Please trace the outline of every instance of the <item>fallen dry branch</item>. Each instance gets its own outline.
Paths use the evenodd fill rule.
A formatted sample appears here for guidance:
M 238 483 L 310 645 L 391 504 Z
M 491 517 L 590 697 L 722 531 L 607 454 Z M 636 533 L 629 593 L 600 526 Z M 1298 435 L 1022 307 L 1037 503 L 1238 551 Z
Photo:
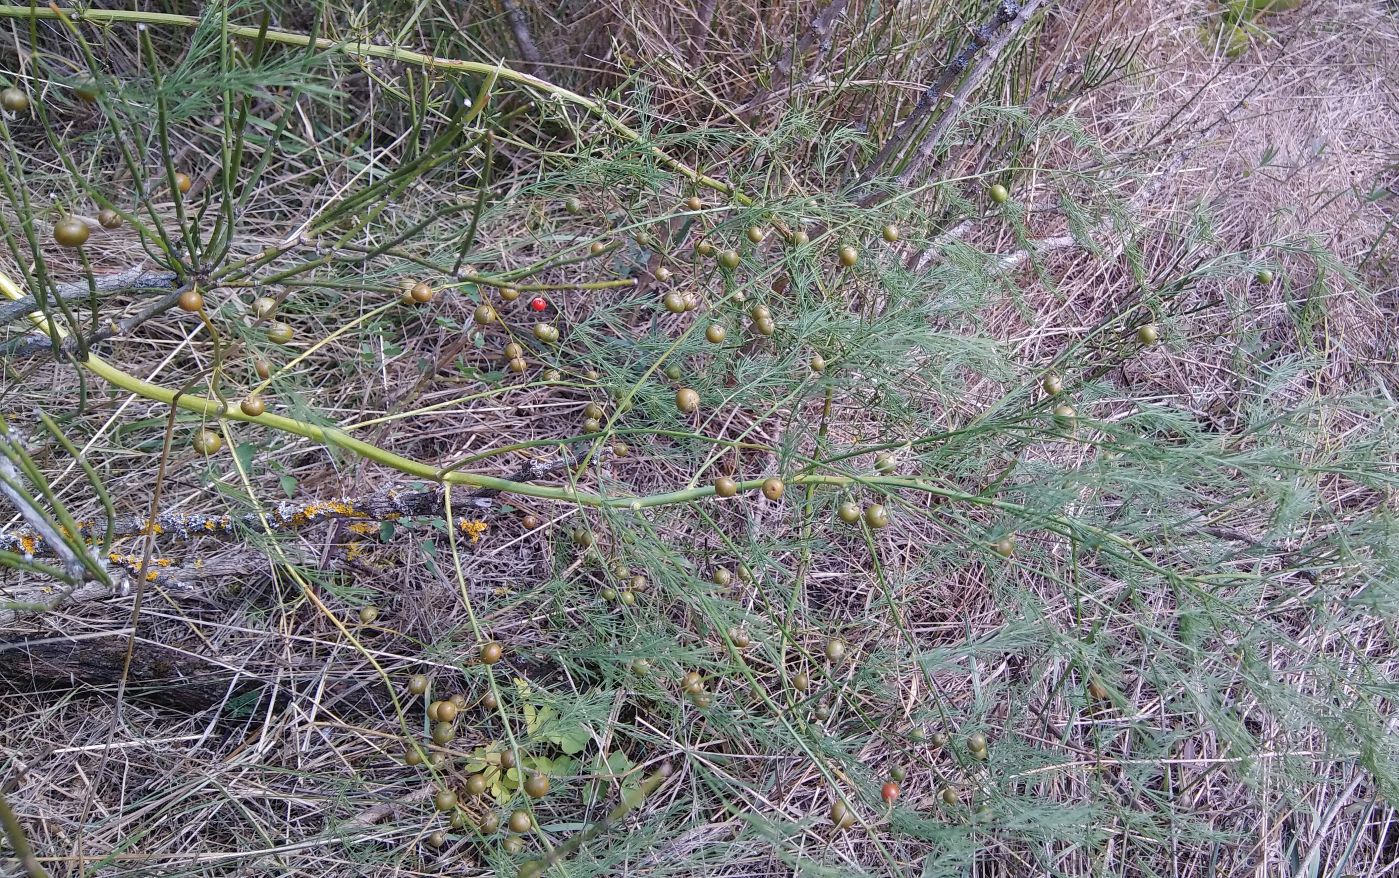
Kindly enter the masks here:
M 338 498 L 325 501 L 279 503 L 265 512 L 267 525 L 275 532 L 291 531 L 332 520 L 375 522 L 440 512 L 442 507 L 442 491 L 400 492 L 391 490 L 362 498 Z M 153 521 L 147 517 L 134 515 L 119 517 L 113 524 L 113 537 L 143 536 L 148 534 L 181 541 L 202 537 L 239 538 L 264 530 L 262 517 L 257 513 L 234 515 L 191 514 L 168 512 L 158 514 Z M 29 528 L 0 534 L 0 547 L 31 557 L 52 552 L 51 542 Z M 80 537 L 89 540 L 102 536 L 106 522 L 85 520 L 80 522 Z
M 86 281 L 58 284 L 54 293 L 48 297 L 48 301 L 79 302 L 86 301 L 95 293 L 100 297 L 126 292 L 168 291 L 173 289 L 177 276 L 172 272 L 133 267 L 117 273 L 94 278 L 91 285 Z M 0 325 L 6 325 L 39 309 L 39 304 L 33 295 L 0 304 Z
M 253 512 L 236 515 L 161 513 L 153 519 L 136 515 L 118 517 L 112 524 L 113 538 L 152 535 L 184 542 L 201 537 L 244 538 L 253 533 L 284 533 L 331 521 L 349 521 L 354 532 L 368 533 L 372 523 L 444 514 L 446 494 L 440 486 L 418 491 L 390 489 L 359 498 L 347 497 L 308 502 L 281 502 L 261 513 Z M 15 552 L 28 558 L 55 554 L 50 539 L 29 527 L 0 532 L 0 550 Z M 545 477 L 566 466 L 568 457 L 562 456 L 552 461 L 532 461 L 504 478 L 513 481 L 531 481 Z M 478 489 L 453 495 L 452 507 L 457 512 L 490 510 L 495 490 Z M 106 520 L 79 520 L 80 537 L 90 542 L 101 538 L 107 529 Z M 456 525 L 474 541 L 486 529 L 478 518 L 459 517 Z
M 266 557 L 249 552 L 209 560 L 198 558 L 181 561 L 170 557 L 152 556 L 147 559 L 142 554 L 113 552 L 106 557 L 108 571 L 112 572 L 113 585 L 109 586 L 94 580 L 88 580 L 75 587 L 58 587 L 39 577 L 26 577 L 14 585 L 0 584 L 0 627 L 12 626 L 22 615 L 49 613 L 62 607 L 131 594 L 134 577 L 138 577 L 144 563 L 145 580 L 168 590 L 188 591 L 202 581 L 233 576 L 248 578 L 256 571 L 267 567 Z
M 188 283 L 177 288 L 171 289 L 162 296 L 150 302 L 121 322 L 108 321 L 106 325 L 92 332 L 84 341 L 84 346 L 89 349 L 113 338 L 128 336 L 144 323 L 170 310 L 175 307 L 183 293 L 194 287 Z M 33 332 L 7 342 L 0 349 L 0 355 L 16 358 L 30 357 L 52 352 L 55 344 L 47 333 Z M 77 339 L 70 336 L 62 342 L 62 350 L 70 355 L 77 353 L 80 349 Z
M 10 625 L 23 613 L 48 613 L 62 606 L 106 598 L 115 593 L 127 593 L 135 577 L 164 587 L 187 588 L 198 581 L 254 570 L 266 559 L 245 554 L 211 561 L 196 559 L 182 562 L 175 559 L 112 550 L 104 558 L 107 569 L 125 574 L 113 577 L 115 588 L 91 580 L 63 590 L 33 576 L 13 586 L 0 586 L 0 625 Z M 386 490 L 363 498 L 345 498 L 307 503 L 282 503 L 266 513 L 266 521 L 274 533 L 291 532 L 325 522 L 347 522 L 351 535 L 366 536 L 376 531 L 379 522 L 445 514 L 445 493 L 440 487 L 421 491 Z M 263 518 L 254 512 L 237 516 L 167 513 L 156 516 L 154 526 L 143 516 L 123 516 L 113 523 L 113 537 L 136 537 L 152 533 L 166 539 L 185 541 L 200 537 L 242 539 L 253 533 L 265 533 Z M 30 558 L 55 554 L 52 540 L 27 527 L 0 533 L 0 549 Z M 571 458 L 566 453 L 552 461 L 531 461 L 507 477 L 511 481 L 541 479 L 563 468 Z M 454 512 L 475 511 L 478 515 L 491 508 L 491 499 L 499 491 L 480 489 L 455 494 L 451 500 Z M 481 518 L 457 516 L 457 528 L 474 544 L 488 528 Z M 91 545 L 104 537 L 106 521 L 78 521 L 81 537 Z
M 46 613 L 67 605 L 106 598 L 114 593 L 127 593 L 133 577 L 166 587 L 187 588 L 198 581 L 244 573 L 266 563 L 264 557 L 246 555 L 213 561 L 197 559 L 186 561 L 113 550 L 104 559 L 106 568 L 126 575 L 114 578 L 116 589 L 90 580 L 72 588 L 60 589 L 40 579 L 29 577 L 15 586 L 0 586 L 0 626 L 12 623 L 21 613 Z M 442 494 L 438 491 L 398 493 L 384 492 L 363 500 L 344 499 L 306 504 L 285 503 L 268 513 L 267 519 L 276 532 L 287 532 L 323 522 L 348 521 L 352 534 L 363 536 L 376 531 L 378 522 L 442 513 Z M 262 519 L 255 514 L 236 516 L 192 515 L 169 513 L 156 516 L 154 529 L 144 517 L 126 516 L 116 521 L 114 536 L 142 536 L 149 532 L 182 541 L 205 536 L 232 540 L 262 530 Z M 54 542 L 25 527 L 0 535 L 0 546 L 29 558 L 51 554 Z M 460 517 L 457 525 L 473 544 L 487 528 L 483 520 Z M 101 539 L 106 523 L 79 522 L 84 540 L 95 541 Z
M 30 695 L 58 690 L 97 689 L 118 684 L 126 661 L 129 632 L 106 632 L 93 636 L 26 639 L 0 644 L 0 676 L 10 689 Z M 224 664 L 177 649 L 139 639 L 133 645 L 126 694 L 156 704 L 186 711 L 202 710 L 259 687 L 259 681 L 243 678 Z
M 79 695 L 98 695 L 119 685 L 130 647 L 130 663 L 122 696 L 190 714 L 222 705 L 234 698 L 244 700 L 260 693 L 284 706 L 296 695 L 298 682 L 316 691 L 317 710 L 376 716 L 385 700 L 384 684 L 376 677 L 323 681 L 324 667 L 317 665 L 289 678 L 274 668 L 245 667 L 247 656 L 222 659 L 136 637 L 132 642 L 130 628 L 76 636 L 40 636 L 0 643 L 0 680 L 13 692 L 31 696 L 43 693 L 76 691 Z M 420 708 L 412 702 L 405 705 L 412 712 Z

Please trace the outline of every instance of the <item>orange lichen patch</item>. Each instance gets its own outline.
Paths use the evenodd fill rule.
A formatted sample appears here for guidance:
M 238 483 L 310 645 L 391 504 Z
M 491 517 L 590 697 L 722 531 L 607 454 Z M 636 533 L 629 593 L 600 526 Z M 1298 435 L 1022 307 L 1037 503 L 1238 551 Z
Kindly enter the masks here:
M 486 522 L 478 520 L 459 519 L 457 525 L 459 529 L 468 535 L 472 544 L 478 543 L 481 537 L 488 529 Z
M 125 569 L 134 574 L 141 569 L 142 556 L 134 554 L 124 554 L 110 551 L 108 555 L 110 562 Z M 159 570 L 173 567 L 173 561 L 168 558 L 153 557 L 149 561 L 144 578 L 148 581 L 155 582 L 159 577 Z
M 35 536 L 28 534 L 21 534 L 19 537 L 19 544 L 25 555 L 33 556 L 38 544 L 38 540 Z
M 362 555 L 363 545 L 360 541 L 351 541 L 346 546 L 346 561 L 354 561 Z
M 144 530 L 144 535 L 159 535 L 165 532 L 164 526 L 157 522 L 150 522 Z
M 308 506 L 288 512 L 283 512 L 281 518 L 289 524 L 293 526 L 302 526 L 309 522 L 309 517 L 310 511 L 313 507 Z
M 377 532 L 377 525 L 372 522 L 366 522 L 360 521 L 350 523 L 346 528 L 352 533 L 362 535 L 371 535 Z
M 330 501 L 310 503 L 298 509 L 282 510 L 282 517 L 292 525 L 298 527 L 312 523 L 320 519 L 331 516 L 353 517 L 362 514 L 353 503 L 345 500 L 334 500 Z

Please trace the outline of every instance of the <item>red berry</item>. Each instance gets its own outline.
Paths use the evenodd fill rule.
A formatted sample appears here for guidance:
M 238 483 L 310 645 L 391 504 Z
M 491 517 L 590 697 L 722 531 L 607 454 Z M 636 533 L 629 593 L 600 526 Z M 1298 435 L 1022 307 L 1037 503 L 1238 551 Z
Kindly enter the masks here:
M 546 298 L 538 296 L 530 300 L 529 306 L 533 311 L 540 312 L 545 310 L 547 306 Z
M 893 781 L 884 783 L 881 792 L 881 796 L 886 803 L 891 803 L 899 797 L 901 791 L 899 785 Z

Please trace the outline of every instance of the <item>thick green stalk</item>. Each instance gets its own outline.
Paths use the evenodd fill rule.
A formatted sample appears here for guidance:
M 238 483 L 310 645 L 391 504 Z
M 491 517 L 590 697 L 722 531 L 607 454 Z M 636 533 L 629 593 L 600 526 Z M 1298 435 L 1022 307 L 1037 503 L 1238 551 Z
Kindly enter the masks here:
M 201 415 L 255 423 L 346 450 L 409 475 L 451 485 L 461 485 L 598 507 L 638 509 L 692 502 L 713 496 L 714 488 L 708 485 L 643 496 L 607 497 L 596 493 L 560 487 L 541 486 L 483 475 L 444 469 L 399 455 L 353 437 L 341 429 L 321 426 L 270 413 L 252 417 L 235 407 L 225 408 L 218 400 L 187 394 L 178 395 L 171 389 L 144 381 L 121 370 L 95 355 L 90 355 L 82 364 L 99 377 L 121 389 L 147 399 L 175 406 Z M 791 477 L 788 481 L 795 484 L 846 486 L 854 484 L 874 484 L 889 490 L 914 489 L 971 501 L 985 499 L 939 488 L 907 478 L 804 474 Z M 740 482 L 741 490 L 754 491 L 762 487 L 763 478 Z
M 184 394 L 141 380 L 110 364 L 91 353 L 81 365 L 113 385 L 144 398 L 185 409 L 209 417 L 230 419 L 256 423 L 346 450 L 410 475 L 445 484 L 475 487 L 590 506 L 636 510 L 692 502 L 715 495 L 713 485 L 690 487 L 647 496 L 611 497 L 567 487 L 548 487 L 437 467 L 396 454 L 353 437 L 341 429 L 320 426 L 269 413 L 252 417 L 215 399 Z M 1027 512 L 1022 505 L 941 487 L 918 479 L 893 476 L 852 476 L 804 472 L 786 477 L 789 484 L 843 487 L 861 485 L 887 491 L 914 490 L 972 504 L 983 505 L 1018 514 Z M 1112 534 L 1057 516 L 1044 522 L 1044 528 L 1073 539 L 1076 529 L 1085 530 L 1104 542 L 1113 543 L 1160 573 L 1170 573 L 1147 559 L 1129 542 Z M 23 297 L 23 291 L 6 276 L 0 274 L 0 292 L 13 301 Z M 38 313 L 30 315 L 36 326 L 60 339 L 64 332 Z M 750 491 L 761 488 L 762 478 L 739 483 L 741 490 Z
M 639 510 L 645 508 L 694 502 L 714 495 L 714 486 L 689 487 L 664 493 L 641 496 L 610 497 L 569 487 L 549 487 L 436 467 L 399 455 L 351 436 L 341 429 L 320 426 L 269 413 L 254 417 L 214 399 L 184 394 L 136 378 L 90 353 L 81 365 L 113 385 L 142 397 L 211 417 L 252 422 L 343 449 L 410 475 L 449 485 L 460 485 L 597 507 Z M 1021 515 L 1029 513 L 1023 505 L 986 496 L 947 489 L 916 478 L 871 475 L 853 476 L 804 472 L 786 477 L 789 484 L 843 487 L 859 485 L 887 491 L 912 490 Z M 1179 575 L 1150 560 L 1127 539 L 1061 515 L 1043 518 L 1043 529 L 1074 540 L 1080 531 L 1132 558 L 1173 581 L 1183 581 Z M 41 330 L 61 340 L 63 331 L 37 312 L 29 316 Z M 13 301 L 23 297 L 23 291 L 6 276 L 0 274 L 0 292 Z M 762 478 L 740 482 L 740 490 L 751 491 L 762 487 Z M 1203 582 L 1199 576 L 1190 580 Z

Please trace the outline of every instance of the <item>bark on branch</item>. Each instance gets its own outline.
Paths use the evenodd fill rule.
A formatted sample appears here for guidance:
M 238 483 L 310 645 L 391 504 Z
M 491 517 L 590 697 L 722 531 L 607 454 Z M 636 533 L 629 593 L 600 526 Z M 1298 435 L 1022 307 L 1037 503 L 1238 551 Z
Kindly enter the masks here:
M 127 634 L 107 634 L 94 638 L 53 637 L 0 643 L 0 676 L 12 690 L 28 694 L 85 687 L 99 688 L 118 684 L 127 654 Z M 234 683 L 237 672 L 224 664 L 148 641 L 137 640 L 132 654 L 126 694 L 183 711 L 199 711 L 260 686 L 256 679 Z
M 175 287 L 176 275 L 172 272 L 151 270 L 146 268 L 134 267 L 117 273 L 95 278 L 90 289 L 87 281 L 59 284 L 49 298 L 65 302 L 86 301 L 95 290 L 99 297 L 121 292 L 169 291 Z M 0 326 L 6 325 L 39 309 L 39 305 L 34 296 L 30 295 L 13 301 L 6 301 L 0 305 Z
M 514 0 L 500 0 L 505 15 L 522 57 L 526 63 L 528 72 L 537 77 L 543 76 L 540 53 L 532 37 L 526 17 Z
M 914 176 L 929 162 L 944 136 L 954 123 L 968 99 L 994 67 L 999 57 L 1044 0 L 1031 0 L 1020 5 L 1019 11 L 982 50 L 977 57 L 975 64 L 962 78 L 942 114 L 920 140 L 915 153 L 898 178 L 900 189 L 909 186 Z
M 421 491 L 404 491 L 390 489 L 359 498 L 347 497 L 308 502 L 282 502 L 264 512 L 273 532 L 290 532 L 324 522 L 340 520 L 367 524 L 412 517 L 438 515 L 445 513 L 445 491 L 440 486 Z M 158 514 L 154 520 L 138 515 L 121 516 L 113 522 L 113 537 L 156 535 L 166 539 L 185 541 L 201 537 L 240 538 L 264 531 L 263 517 L 253 512 L 236 515 L 189 514 L 171 512 Z M 53 553 L 50 540 L 34 529 L 26 527 L 0 533 L 0 549 L 32 557 Z M 546 477 L 566 466 L 569 457 L 562 456 L 551 461 L 532 461 L 504 478 L 514 481 L 530 481 Z M 499 491 L 480 489 L 453 495 L 453 513 L 482 512 L 491 508 L 491 500 Z M 90 542 L 105 535 L 106 520 L 79 520 L 79 535 Z M 458 514 L 457 526 L 469 535 L 480 532 L 479 523 Z
M 1023 2 L 1001 0 L 992 16 L 983 24 L 972 31 L 969 41 L 944 67 L 940 75 L 920 96 L 914 107 L 855 181 L 853 191 L 857 192 L 878 176 L 894 154 L 902 154 L 914 141 L 915 134 L 922 130 L 950 87 L 971 68 L 972 63 L 990 46 L 995 46 L 994 53 L 988 53 L 973 71 L 970 87 L 960 93 L 964 96 L 985 76 L 995 58 L 1014 34 L 1048 0 L 1027 0 Z M 926 146 L 930 138 L 939 138 L 956 114 L 957 104 L 955 99 L 953 105 L 922 141 L 927 152 L 931 153 L 933 146 Z M 1000 39 L 996 38 L 1009 24 L 1008 32 Z
M 219 659 L 137 637 L 134 641 L 124 695 L 189 714 L 216 707 L 233 698 L 260 692 L 283 705 L 294 697 L 296 688 L 287 689 L 283 673 L 278 675 L 275 690 L 265 671 L 248 670 L 246 657 Z M 94 695 L 120 684 L 131 634 L 130 629 L 75 637 L 38 637 L 0 643 L 0 687 L 25 695 L 72 690 Z M 384 701 L 383 684 L 376 678 L 330 682 L 318 697 L 317 709 L 376 715 Z M 304 683 L 318 682 L 325 668 L 317 666 L 300 675 Z
M 829 48 L 835 23 L 848 5 L 848 0 L 833 0 L 813 18 L 791 51 L 782 53 L 776 60 L 770 83 L 766 87 L 762 85 L 739 112 L 746 118 L 751 118 L 768 97 L 788 84 L 791 79 L 794 66 L 803 61 L 813 45 L 819 43 L 824 53 Z M 810 67 L 805 65 L 803 79 L 810 71 Z

